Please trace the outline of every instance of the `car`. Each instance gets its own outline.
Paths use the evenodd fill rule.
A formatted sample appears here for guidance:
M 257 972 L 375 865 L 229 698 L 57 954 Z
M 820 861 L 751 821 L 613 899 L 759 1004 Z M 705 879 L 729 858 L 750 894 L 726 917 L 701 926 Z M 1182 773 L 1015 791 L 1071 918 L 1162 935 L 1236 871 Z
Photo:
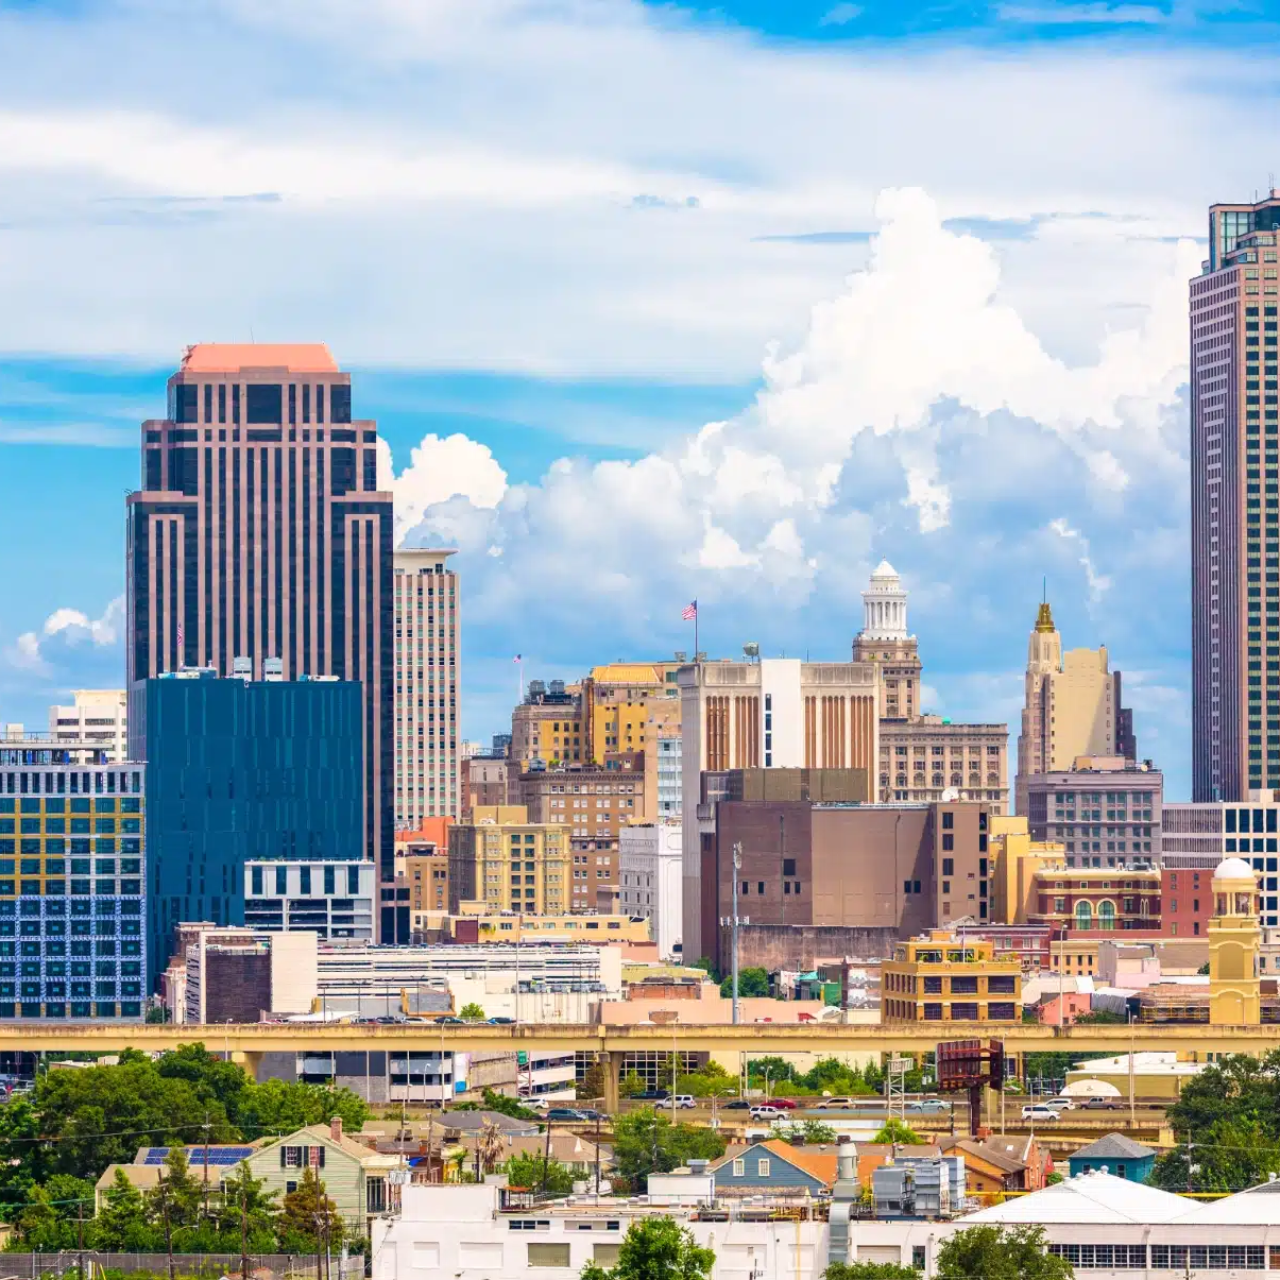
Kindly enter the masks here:
M 1040 1100 L 1042 1103 L 1056 1110 L 1063 1111 L 1075 1109 L 1076 1105 L 1074 1100 L 1063 1095 L 1059 1095 Z
M 744 1099 L 735 1099 L 719 1105 L 721 1110 L 750 1110 L 753 1104 Z
M 1095 1098 L 1085 1099 L 1080 1105 L 1080 1109 L 1087 1110 L 1119 1110 L 1124 1104 L 1117 1100 L 1108 1098 Z
M 544 1098 L 522 1098 L 518 1100 L 522 1106 L 537 1111 L 544 1111 L 550 1108 L 550 1103 Z
M 582 1120 L 589 1122 L 594 1122 L 599 1121 L 604 1122 L 608 1122 L 608 1116 L 603 1113 L 591 1108 L 576 1108 Z
M 691 1109 L 696 1106 L 696 1099 L 691 1095 L 675 1095 L 668 1100 L 674 1108 Z
M 549 1122 L 556 1122 L 577 1123 L 582 1122 L 585 1118 L 581 1112 L 573 1108 L 557 1107 L 547 1109 L 546 1118 Z
M 793 1110 L 797 1108 L 798 1104 L 795 1100 L 783 1097 L 775 1097 L 768 1099 L 767 1104 L 779 1110 Z
M 638 1101 L 664 1101 L 670 1097 L 669 1090 L 663 1089 L 646 1089 L 632 1096 Z
M 515 1021 L 512 1017 L 495 1016 L 487 1019 L 488 1025 L 513 1025 Z
M 765 1119 L 772 1120 L 783 1115 L 783 1111 L 771 1105 L 758 1105 L 750 1107 L 750 1114 L 753 1119 Z
M 944 1114 L 950 1111 L 950 1105 L 947 1101 L 937 1098 L 928 1098 L 907 1101 L 903 1110 L 919 1114 Z
M 1041 1103 L 1027 1105 L 1022 1108 L 1022 1116 L 1023 1120 L 1040 1121 L 1056 1121 L 1060 1119 L 1060 1111 Z
M 464 1019 L 452 1016 L 445 1016 L 436 1020 L 436 1025 L 468 1025 Z

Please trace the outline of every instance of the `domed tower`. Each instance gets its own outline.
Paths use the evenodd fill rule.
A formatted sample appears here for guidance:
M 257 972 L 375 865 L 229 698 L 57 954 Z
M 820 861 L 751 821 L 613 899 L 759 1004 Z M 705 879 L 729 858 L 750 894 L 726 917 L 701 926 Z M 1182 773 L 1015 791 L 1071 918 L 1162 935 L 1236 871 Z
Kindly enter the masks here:
M 882 560 L 871 576 L 868 589 L 862 593 L 864 604 L 864 627 L 854 639 L 852 656 L 854 661 L 874 663 L 878 669 L 880 717 L 888 719 L 914 719 L 921 711 L 919 702 L 922 667 L 916 637 L 909 634 L 907 624 L 907 593 L 903 588 L 898 574 L 887 560 Z
M 1214 1025 L 1256 1025 L 1260 1023 L 1260 986 L 1258 961 L 1260 936 L 1258 885 L 1255 872 L 1244 859 L 1229 858 L 1221 862 L 1213 876 L 1214 913 L 1208 923 L 1209 955 L 1209 1022 Z

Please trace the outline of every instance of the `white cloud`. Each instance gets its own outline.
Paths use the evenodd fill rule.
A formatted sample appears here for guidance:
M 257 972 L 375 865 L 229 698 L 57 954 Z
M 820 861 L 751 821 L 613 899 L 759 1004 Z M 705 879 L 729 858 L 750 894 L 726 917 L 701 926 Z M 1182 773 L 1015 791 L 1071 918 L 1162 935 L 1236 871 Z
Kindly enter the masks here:
M 1079 562 L 1085 572 L 1088 588 L 1089 601 L 1093 604 L 1098 603 L 1111 585 L 1111 579 L 1098 571 L 1091 556 L 1088 539 L 1077 529 L 1071 527 L 1065 519 L 1058 518 L 1050 521 L 1049 528 L 1062 539 L 1076 543 L 1079 549 Z
M 821 26 L 845 25 L 857 19 L 864 11 L 861 5 L 842 0 L 842 2 L 836 4 L 823 15 L 820 21 Z
M 1010 4 L 1000 6 L 996 14 L 1005 21 L 1041 25 L 1068 25 L 1091 24 L 1116 25 L 1158 25 L 1169 21 L 1169 14 L 1153 5 L 1096 3 L 1066 3 L 1026 5 Z
M 4 655 L 9 667 L 43 676 L 51 675 L 55 665 L 68 651 L 83 647 L 103 649 L 115 647 L 121 638 L 125 612 L 125 601 L 122 595 L 110 602 L 99 619 L 91 619 L 82 611 L 66 607 L 58 609 L 48 616 L 39 630 L 21 633 Z
M 383 437 L 378 440 L 378 484 L 393 493 L 397 545 L 401 543 L 406 532 L 419 524 L 426 509 L 456 497 L 464 498 L 477 510 L 492 509 L 498 505 L 507 489 L 507 476 L 488 448 L 458 432 L 446 437 L 429 434 L 411 451 L 411 463 L 396 475 L 389 445 Z

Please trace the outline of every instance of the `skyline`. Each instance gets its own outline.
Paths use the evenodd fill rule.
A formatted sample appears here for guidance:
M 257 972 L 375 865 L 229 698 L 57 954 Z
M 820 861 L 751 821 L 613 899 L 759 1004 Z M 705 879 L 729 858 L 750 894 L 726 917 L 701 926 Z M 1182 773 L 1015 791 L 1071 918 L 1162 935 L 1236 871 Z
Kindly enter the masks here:
M 1165 768 L 1171 798 L 1190 796 L 1186 285 L 1203 255 L 1208 203 L 1252 196 L 1270 116 L 1254 95 L 1279 34 L 1265 12 L 1240 5 L 945 5 L 793 5 L 643 6 L 623 3 L 375 5 L 357 27 L 337 1 L 304 26 L 295 6 L 207 4 L 181 17 L 91 1 L 53 6 L 0 4 L 0 35 L 15 52 L 13 81 L 0 91 L 0 275 L 13 302 L 0 323 L 0 531 L 14 548 L 0 624 L 0 718 L 38 725 L 65 688 L 122 683 L 123 490 L 138 487 L 138 424 L 162 412 L 164 383 L 186 344 L 201 340 L 325 341 L 353 376 L 357 414 L 377 419 L 394 461 L 401 512 L 425 513 L 407 543 L 461 547 L 464 737 L 484 741 L 510 717 L 512 653 L 524 653 L 527 678 L 578 677 L 592 663 L 693 648 L 679 608 L 698 598 L 704 650 L 732 658 L 751 639 L 766 652 L 848 658 L 869 570 L 884 556 L 903 574 L 925 665 L 926 706 L 958 719 L 1017 719 L 1026 641 L 1044 578 L 1068 648 L 1107 644 L 1135 710 L 1139 751 Z M 231 57 L 247 69 L 234 95 L 214 71 Z M 598 107 L 589 118 L 564 106 L 586 93 Z M 38 498 L 56 492 L 57 522 Z

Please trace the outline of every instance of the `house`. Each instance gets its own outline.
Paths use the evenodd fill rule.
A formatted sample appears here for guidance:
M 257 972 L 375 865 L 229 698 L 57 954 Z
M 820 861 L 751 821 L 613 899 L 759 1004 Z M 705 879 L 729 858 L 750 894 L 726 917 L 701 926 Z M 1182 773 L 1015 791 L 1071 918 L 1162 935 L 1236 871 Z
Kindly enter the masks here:
M 837 1155 L 834 1145 L 812 1146 L 796 1146 L 784 1141 L 771 1139 L 745 1148 L 732 1148 L 710 1165 L 716 1196 L 776 1194 L 819 1196 L 829 1193 L 837 1175 Z
M 343 1134 L 341 1118 L 335 1117 L 330 1123 L 307 1126 L 281 1138 L 266 1141 L 245 1160 L 255 1176 L 263 1180 L 268 1191 L 278 1192 L 280 1199 L 297 1188 L 307 1167 L 313 1168 L 349 1229 L 367 1239 L 372 1218 L 393 1208 L 399 1188 L 394 1186 L 388 1174 L 403 1167 L 400 1156 L 375 1151 Z
M 1157 1152 L 1119 1133 L 1111 1133 L 1070 1155 L 1068 1160 L 1071 1177 L 1100 1170 L 1129 1181 L 1145 1183 L 1154 1165 Z
M 578 1179 L 594 1176 L 597 1158 L 597 1148 L 593 1142 L 577 1134 L 553 1129 L 550 1138 L 550 1159 L 566 1167 Z M 548 1149 L 546 1135 L 525 1136 L 506 1133 L 499 1135 L 497 1163 L 504 1163 L 513 1156 L 524 1155 L 542 1159 Z M 459 1138 L 459 1145 L 466 1150 L 465 1167 L 471 1168 L 480 1139 L 477 1134 L 468 1133 Z M 598 1151 L 601 1171 L 606 1175 L 612 1163 L 612 1151 L 602 1144 Z
M 993 1144 L 989 1141 L 969 1138 L 944 1138 L 939 1141 L 946 1152 L 963 1155 L 966 1172 L 966 1189 L 971 1196 L 989 1196 L 1000 1192 L 1030 1190 L 1027 1164 L 1013 1151 Z
M 235 1174 L 240 1164 L 257 1151 L 259 1143 L 193 1145 L 185 1146 L 190 1175 L 207 1184 L 209 1199 L 220 1199 L 222 1179 Z M 108 1165 L 95 1184 L 95 1214 L 101 1212 L 106 1192 L 114 1186 L 117 1171 L 122 1171 L 130 1184 L 143 1193 L 154 1189 L 167 1171 L 166 1162 L 172 1147 L 141 1147 L 131 1163 Z

